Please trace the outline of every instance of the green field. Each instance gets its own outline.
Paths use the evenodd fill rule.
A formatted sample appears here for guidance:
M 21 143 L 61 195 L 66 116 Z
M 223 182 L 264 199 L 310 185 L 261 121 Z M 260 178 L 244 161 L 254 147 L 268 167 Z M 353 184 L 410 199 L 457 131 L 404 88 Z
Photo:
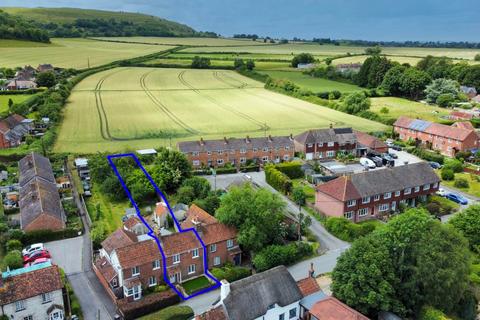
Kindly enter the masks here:
M 0 113 L 2 113 L 8 111 L 8 103 L 9 99 L 13 99 L 11 100 L 15 103 L 14 104 L 23 102 L 24 101 L 33 96 L 34 95 L 23 94 L 20 94 L 16 95 L 0 95 Z
M 127 149 L 146 148 L 174 145 L 176 141 L 206 138 L 206 139 L 248 135 L 253 136 L 296 134 L 307 129 L 327 127 L 331 124 L 338 126 L 352 126 L 358 130 L 377 131 L 387 129 L 384 125 L 263 89 L 263 84 L 242 76 L 232 71 L 183 69 L 117 68 L 92 75 L 81 82 L 74 90 L 68 101 L 55 148 L 59 152 L 93 153 L 99 151 L 122 151 Z
M 290 64 L 286 62 L 265 61 L 255 61 L 255 68 L 257 71 L 266 70 L 295 70 L 289 67 Z M 184 66 L 186 67 L 191 65 L 192 61 L 191 59 L 164 58 L 155 58 L 144 63 L 149 65 L 162 63 L 163 64 L 172 64 Z M 211 65 L 216 66 L 233 67 L 234 62 L 230 60 L 211 60 Z
M 386 119 L 396 119 L 400 116 L 406 116 L 412 118 L 418 118 L 429 121 L 437 122 L 440 120 L 440 116 L 449 114 L 450 110 L 405 99 L 393 97 L 382 97 L 380 98 L 371 98 L 371 106 L 370 110 L 376 113 Z M 379 111 L 384 107 L 388 108 L 389 112 L 385 114 Z
M 73 39 L 52 39 L 52 45 L 40 46 L 36 43 L 31 42 L 31 47 L 24 46 L 30 42 L 20 41 L 18 46 L 12 44 L 12 40 L 0 40 L 1 53 L 0 56 L 0 66 L 5 67 L 15 67 L 27 65 L 31 65 L 35 67 L 39 64 L 45 63 L 49 63 L 57 67 L 82 69 L 88 67 L 88 61 L 91 67 L 96 66 L 123 59 L 146 55 L 172 48 L 172 46 L 156 46 L 140 44 L 127 44 L 75 38 Z M 1 44 L 7 42 L 7 47 Z
M 300 72 L 290 71 L 265 71 L 261 73 L 267 74 L 271 77 L 275 79 L 283 79 L 290 80 L 301 88 L 305 90 L 310 90 L 314 92 L 323 92 L 337 90 L 343 93 L 347 93 L 359 91 L 365 90 L 364 89 L 355 85 L 326 79 L 322 78 L 317 78 L 304 74 Z
M 174 45 L 181 45 L 204 46 L 244 46 L 269 45 L 271 44 L 266 44 L 260 41 L 254 41 L 247 39 L 221 38 L 210 38 L 188 37 L 141 37 L 138 36 L 134 37 L 94 37 L 94 39 L 114 41 L 122 41 L 134 43 L 149 43 L 153 44 Z

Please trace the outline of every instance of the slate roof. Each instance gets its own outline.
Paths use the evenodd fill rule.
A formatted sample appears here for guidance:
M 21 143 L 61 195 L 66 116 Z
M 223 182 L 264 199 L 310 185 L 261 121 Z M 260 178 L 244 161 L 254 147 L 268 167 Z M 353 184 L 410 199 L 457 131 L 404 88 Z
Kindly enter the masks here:
M 337 299 L 333 297 L 326 297 L 328 298 L 319 301 L 313 305 L 309 312 L 313 316 L 319 319 L 326 320 L 370 320 L 368 318 L 357 311 L 351 308 Z
M 64 222 L 66 221 L 60 198 L 56 185 L 44 180 L 39 177 L 35 177 L 20 189 L 20 199 L 19 204 L 20 208 L 21 224 L 22 228 L 26 228 L 31 223 L 41 215 L 46 214 L 54 217 Z
M 55 180 L 52 168 L 49 159 L 40 155 L 40 154 L 33 152 L 23 158 L 19 162 L 19 174 L 20 172 L 19 181 L 21 187 L 22 187 L 35 177 L 39 177 L 48 182 L 55 183 Z
M 261 273 L 256 274 L 230 284 L 230 291 L 227 297 L 222 301 L 229 320 L 236 320 L 255 319 L 265 314 L 271 305 L 276 304 L 280 306 L 285 306 L 301 300 L 303 296 L 295 281 L 285 266 L 279 266 Z
M 332 142 L 336 142 L 340 144 L 349 143 L 356 143 L 357 139 L 356 135 L 351 128 L 329 128 L 327 129 L 323 129 L 309 130 L 302 133 L 294 137 L 295 141 L 303 145 L 306 144 L 325 143 Z
M 13 114 L 4 119 L 0 120 L 0 133 L 4 134 L 7 141 L 17 141 L 21 140 L 24 135 L 28 132 L 28 127 L 21 122 L 26 119 L 22 116 L 17 114 Z
M 60 273 L 57 266 L 53 265 L 48 267 L 43 268 L 13 276 L 8 277 L 3 279 L 3 285 L 0 286 L 0 305 L 4 305 L 12 303 L 16 301 L 22 300 L 37 296 L 43 293 L 53 292 L 62 288 L 63 284 L 61 280 Z
M 293 139 L 289 136 L 277 136 L 273 137 L 250 138 L 248 137 L 243 139 L 235 138 L 227 138 L 216 140 L 206 140 L 178 142 L 177 146 L 180 151 L 184 153 L 195 152 L 204 152 L 211 151 L 215 152 L 219 150 L 239 150 L 243 148 L 249 150 L 256 148 L 260 150 L 265 147 L 273 148 L 278 147 L 283 147 L 287 146 L 293 148 Z
M 344 201 L 391 192 L 428 184 L 441 182 L 439 178 L 427 162 L 420 162 L 418 163 L 410 164 L 396 167 L 364 172 L 352 175 L 340 177 L 317 187 L 317 190 L 339 200 Z
M 395 127 L 399 127 L 403 128 L 410 129 L 446 138 L 463 141 L 475 130 L 461 128 L 457 127 L 440 124 L 417 119 L 411 119 L 407 117 L 401 116 L 397 120 L 393 125 Z
M 110 255 L 113 250 L 132 244 L 137 241 L 137 237 L 134 233 L 123 228 L 119 228 L 107 237 L 101 244 L 103 249 Z

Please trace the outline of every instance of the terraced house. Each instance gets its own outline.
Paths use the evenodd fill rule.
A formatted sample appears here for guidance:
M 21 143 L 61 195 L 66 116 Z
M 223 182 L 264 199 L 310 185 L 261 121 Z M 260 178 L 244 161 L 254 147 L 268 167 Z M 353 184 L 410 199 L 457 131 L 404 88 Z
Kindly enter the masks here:
M 135 217 L 131 217 L 125 222 L 123 227 L 118 229 L 102 243 L 102 247 L 94 265 L 94 269 L 99 279 L 115 302 L 124 298 L 130 301 L 141 300 L 143 291 L 164 283 L 164 268 L 169 281 L 174 284 L 180 284 L 188 280 L 202 276 L 204 272 L 204 255 L 207 254 L 208 268 L 221 266 L 228 262 L 236 264 L 241 263 L 241 252 L 236 241 L 236 230 L 220 223 L 212 216 L 193 204 L 186 213 L 186 219 L 182 224 L 182 229 L 195 228 L 206 246 L 205 250 L 193 232 L 180 232 L 168 234 L 157 234 L 162 249 L 166 259 L 165 266 L 159 249 L 155 241 L 138 227 L 139 220 Z
M 419 201 L 426 200 L 427 196 L 436 192 L 439 187 L 440 179 L 427 162 L 422 162 L 413 164 L 365 172 L 348 176 L 342 176 L 317 187 L 316 194 L 315 207 L 327 216 L 344 217 L 356 222 L 379 217 L 386 213 L 398 210 L 401 204 L 414 206 Z
M 237 167 L 248 164 L 246 162 L 251 162 L 259 164 L 271 162 L 277 163 L 291 160 L 294 155 L 294 145 L 292 136 L 272 136 L 256 138 L 247 137 L 243 139 L 231 138 L 226 138 L 219 140 L 203 140 L 203 137 L 198 141 L 193 141 L 179 142 L 176 147 L 186 155 L 188 159 L 194 168 L 209 167 L 222 167 L 227 164 L 231 164 Z
M 417 119 L 411 119 L 407 117 L 401 116 L 397 120 L 393 125 L 394 131 L 398 134 L 400 139 L 404 141 L 413 140 L 419 145 L 422 145 L 429 149 L 438 150 L 441 154 L 452 157 L 458 152 L 466 151 L 478 148 L 479 137 L 473 127 L 467 127 L 460 123 L 456 123 L 451 126 L 435 123 Z
M 352 153 L 356 154 L 357 146 L 357 138 L 352 128 L 333 128 L 330 125 L 330 128 L 324 129 L 308 130 L 294 137 L 295 151 L 305 154 L 306 161 L 315 159 L 318 160 L 335 158 L 338 152 Z

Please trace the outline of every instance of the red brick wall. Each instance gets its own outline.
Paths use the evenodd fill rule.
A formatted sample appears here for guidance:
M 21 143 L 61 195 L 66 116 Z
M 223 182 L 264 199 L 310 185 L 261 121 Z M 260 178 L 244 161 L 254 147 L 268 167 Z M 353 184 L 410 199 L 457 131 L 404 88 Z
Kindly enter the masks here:
M 309 145 L 309 144 L 302 145 L 298 143 L 295 143 L 295 151 L 299 152 L 308 153 L 314 153 L 314 159 L 330 158 L 334 158 L 337 152 L 343 150 L 352 152 L 356 150 L 356 144 L 346 144 L 342 146 L 335 142 L 333 146 L 328 146 L 328 142 L 322 143 L 324 144 L 318 143 Z M 335 155 L 332 157 L 327 157 L 327 151 L 334 151 Z M 317 157 L 317 153 L 322 153 L 322 157 L 318 156 Z
M 134 276 L 139 278 L 142 284 L 142 287 L 145 288 L 149 286 L 149 278 L 155 275 L 157 284 L 164 283 L 163 274 L 162 259 L 159 252 L 157 257 L 154 257 L 149 261 L 139 265 L 140 272 L 140 276 Z M 132 268 L 123 268 L 122 272 L 124 280 L 126 280 L 133 277 L 132 272 Z M 153 266 L 152 264 L 155 259 L 160 259 L 160 268 L 153 271 Z

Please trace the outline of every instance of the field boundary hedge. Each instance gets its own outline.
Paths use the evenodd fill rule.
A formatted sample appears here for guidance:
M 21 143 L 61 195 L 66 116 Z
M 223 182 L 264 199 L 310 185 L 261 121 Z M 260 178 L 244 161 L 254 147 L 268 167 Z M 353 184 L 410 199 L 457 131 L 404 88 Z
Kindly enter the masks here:
M 267 183 L 277 190 L 283 192 L 284 194 L 288 194 L 291 192 L 293 184 L 291 180 L 287 175 L 280 171 L 272 164 L 267 164 L 264 168 Z

